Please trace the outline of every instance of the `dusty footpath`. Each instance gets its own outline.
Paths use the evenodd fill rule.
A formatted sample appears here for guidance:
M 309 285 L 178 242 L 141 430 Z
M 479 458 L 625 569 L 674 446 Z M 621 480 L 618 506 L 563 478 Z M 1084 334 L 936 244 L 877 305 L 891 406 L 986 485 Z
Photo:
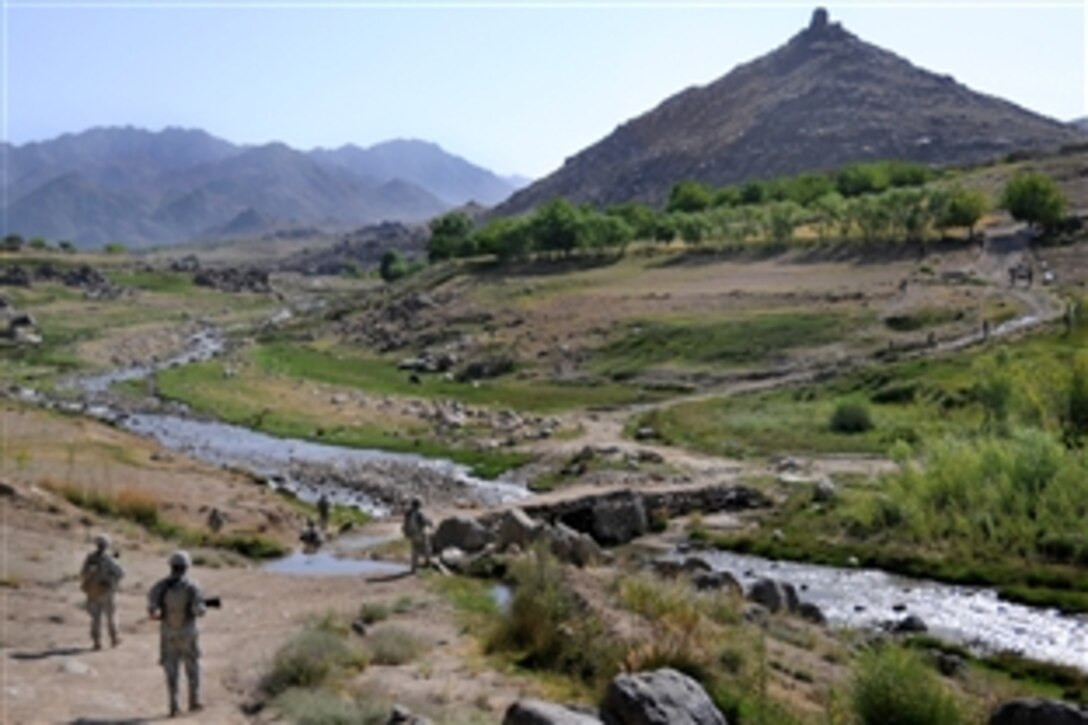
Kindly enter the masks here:
M 206 505 L 219 505 L 236 517 L 227 527 L 261 528 L 266 535 L 292 541 L 301 515 L 271 493 L 243 478 L 158 451 L 146 441 L 92 422 L 24 409 L 0 410 L 4 449 L 0 506 L 0 723 L 153 721 L 167 716 L 166 689 L 158 658 L 158 625 L 146 618 L 146 591 L 167 571 L 166 558 L 173 547 L 129 523 L 89 514 L 48 490 L 57 479 L 101 490 L 136 489 L 154 493 L 171 519 L 196 526 Z M 303 576 L 274 574 L 216 551 L 197 551 L 193 575 L 207 594 L 221 596 L 223 608 L 209 610 L 201 624 L 206 709 L 190 721 L 225 723 L 274 720 L 272 711 L 251 712 L 259 680 L 277 649 L 309 619 L 329 611 L 354 616 L 364 602 L 402 603 L 388 621 L 409 630 L 424 640 L 426 653 L 415 661 L 398 667 L 370 665 L 357 683 L 381 701 L 402 703 L 417 712 L 475 722 L 498 721 L 505 706 L 518 696 L 519 684 L 484 668 L 475 639 L 463 631 L 453 608 L 426 580 L 413 577 L 371 582 L 355 576 Z M 77 574 L 95 533 L 110 532 L 126 573 L 119 599 L 121 645 L 93 652 Z M 69 449 L 76 448 L 74 465 Z

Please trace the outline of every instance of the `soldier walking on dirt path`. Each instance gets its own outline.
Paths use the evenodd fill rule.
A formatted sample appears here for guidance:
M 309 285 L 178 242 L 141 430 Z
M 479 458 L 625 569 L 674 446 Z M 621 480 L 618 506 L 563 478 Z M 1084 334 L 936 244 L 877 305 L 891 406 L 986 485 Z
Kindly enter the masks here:
M 151 619 L 160 619 L 160 661 L 165 673 L 169 697 L 170 717 L 177 716 L 180 711 L 178 700 L 179 670 L 182 664 L 185 668 L 189 691 L 189 710 L 194 711 L 202 709 L 200 694 L 200 655 L 197 620 L 207 610 L 199 585 L 186 576 L 191 563 L 189 555 L 183 551 L 177 551 L 169 559 L 171 574 L 155 584 L 148 594 L 148 612 Z
M 91 636 L 95 650 L 101 649 L 101 628 L 103 616 L 106 620 L 111 644 L 115 648 L 120 642 L 118 632 L 115 597 L 124 572 L 115 559 L 116 554 L 111 555 L 109 548 L 111 543 L 108 535 L 100 534 L 95 539 L 96 549 L 85 558 L 81 571 L 81 588 L 87 597 L 86 607 L 91 617 Z
M 421 502 L 419 498 L 413 498 L 408 509 L 405 513 L 402 530 L 411 543 L 411 571 L 415 572 L 418 568 L 419 558 L 423 558 L 425 566 L 431 567 L 430 535 L 427 529 L 432 526 L 432 522 L 426 517 L 421 508 Z
M 207 524 L 213 534 L 218 534 L 225 524 L 226 520 L 225 516 L 217 507 L 213 507 L 208 515 Z

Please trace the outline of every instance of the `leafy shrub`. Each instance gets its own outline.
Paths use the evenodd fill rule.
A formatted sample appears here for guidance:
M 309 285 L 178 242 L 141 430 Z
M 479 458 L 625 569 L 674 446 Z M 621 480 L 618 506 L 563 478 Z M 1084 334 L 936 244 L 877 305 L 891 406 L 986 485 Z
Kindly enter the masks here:
M 929 725 L 936 723 L 951 725 L 968 721 L 959 703 L 941 684 L 935 673 L 914 653 L 896 646 L 884 646 L 865 653 L 856 664 L 850 692 L 851 707 L 856 718 L 863 725 Z
M 390 613 L 388 605 L 380 602 L 367 602 L 360 607 L 359 614 L 359 619 L 364 623 L 368 625 L 382 621 L 388 618 Z
M 292 688 L 287 690 L 275 699 L 273 705 L 287 720 L 295 725 L 383 725 L 388 719 L 389 708 L 385 704 L 356 699 L 350 699 L 324 689 L 310 690 Z
M 262 679 L 262 689 L 268 694 L 274 696 L 293 688 L 311 688 L 318 687 L 347 671 L 363 669 L 367 664 L 367 653 L 349 640 L 339 621 L 331 616 L 310 624 L 281 647 L 274 656 L 270 669 Z
M 589 683 L 602 683 L 617 672 L 620 656 L 618 643 L 605 633 L 603 623 L 585 607 L 569 588 L 565 580 L 562 566 L 545 548 L 537 548 L 513 564 L 510 571 L 515 587 L 509 607 L 488 637 L 487 646 L 490 651 L 504 650 L 519 653 L 521 665 L 562 673 Z
M 855 402 L 844 402 L 837 405 L 830 418 L 829 425 L 833 432 L 847 434 L 855 434 L 867 432 L 874 427 L 869 410 L 864 404 Z
M 413 660 L 420 655 L 424 648 L 423 642 L 413 634 L 400 627 L 387 625 L 368 635 L 366 642 L 366 648 L 371 656 L 371 660 L 374 664 L 395 666 L 404 664 Z

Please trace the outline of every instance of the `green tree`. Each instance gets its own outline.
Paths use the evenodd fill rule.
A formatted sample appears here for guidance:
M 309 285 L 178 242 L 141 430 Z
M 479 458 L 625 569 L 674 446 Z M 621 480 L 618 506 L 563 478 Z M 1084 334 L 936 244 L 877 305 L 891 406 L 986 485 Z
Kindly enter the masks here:
M 678 226 L 674 215 L 668 214 L 663 214 L 658 216 L 654 232 L 654 240 L 659 243 L 667 245 L 675 239 L 678 233 Z
M 1066 203 L 1063 193 L 1051 177 L 1035 172 L 1025 172 L 1015 176 L 1006 184 L 1001 199 L 1001 204 L 1016 220 L 1025 222 L 1035 227 L 1046 228 L 1061 222 L 1064 216 Z
M 530 219 L 530 230 L 534 240 L 534 246 L 541 251 L 550 252 L 559 252 L 568 257 L 579 245 L 580 211 L 571 205 L 567 200 L 560 198 L 552 201 L 537 210 Z
M 581 246 L 601 252 L 617 249 L 621 255 L 626 247 L 634 238 L 634 232 L 631 226 L 621 218 L 612 215 L 593 213 L 587 213 L 582 215 L 580 222 L 579 237 Z
M 62 252 L 69 253 L 75 253 L 75 248 L 73 243 L 67 240 L 61 240 L 56 243 L 58 247 Z
M 803 173 L 788 180 L 785 185 L 786 198 L 803 206 L 809 206 L 829 193 L 835 191 L 835 184 L 826 174 L 818 173 Z
M 47 240 L 39 236 L 37 236 L 30 239 L 28 243 L 29 248 L 39 251 L 45 250 L 49 248 Z
M 802 216 L 802 208 L 793 201 L 781 201 L 770 205 L 767 211 L 768 215 L 768 230 L 772 240 L 779 243 L 785 243 L 792 239 L 793 233 Z
M 707 218 L 702 213 L 679 213 L 674 215 L 674 219 L 678 233 L 685 243 L 694 245 L 698 245 L 708 236 L 709 226 Z
M 492 254 L 501 262 L 526 258 L 531 253 L 533 240 L 530 232 L 528 219 L 523 218 L 500 218 L 492 221 L 475 234 L 478 249 L 485 254 Z
M 656 224 L 656 216 L 653 210 L 646 205 L 636 202 L 629 202 L 608 208 L 607 215 L 621 219 L 628 224 L 632 231 L 634 239 L 649 240 L 654 239 Z
M 760 204 L 769 199 L 767 183 L 758 181 L 751 181 L 746 183 L 741 187 L 740 194 L 740 199 L 742 204 L 749 205 Z
M 103 245 L 103 251 L 109 255 L 118 255 L 123 254 L 126 250 L 125 245 L 119 242 L 111 242 Z
M 408 269 L 408 265 L 400 253 L 392 249 L 387 249 L 380 258 L 379 273 L 382 279 L 387 282 L 391 282 L 406 276 Z
M 435 219 L 430 222 L 431 235 L 427 243 L 427 249 L 428 259 L 433 262 L 458 257 L 470 256 L 475 253 L 475 241 L 472 236 L 474 225 L 470 217 L 462 212 L 451 212 Z
M 849 213 L 852 217 L 854 223 L 860 231 L 865 242 L 871 244 L 887 237 L 891 220 L 888 203 L 886 199 L 870 196 L 854 198 L 848 206 Z
M 16 252 L 23 248 L 25 242 L 23 238 L 20 234 L 11 233 L 6 235 L 3 239 L 1 248 L 5 251 Z
M 711 205 L 712 198 L 709 190 L 703 185 L 698 182 L 690 180 L 686 180 L 678 183 L 672 187 L 666 208 L 666 212 L 683 212 L 687 213 L 703 211 Z
M 975 226 L 989 208 L 989 199 L 983 191 L 954 187 L 936 210 L 937 226 L 942 229 L 950 227 L 962 227 L 968 229 L 968 239 L 974 238 L 975 232 Z
M 821 241 L 825 242 L 829 240 L 837 227 L 841 227 L 842 220 L 845 214 L 844 202 L 842 196 L 833 191 L 822 196 L 811 205 L 816 214 L 815 226 Z
M 734 207 L 739 206 L 742 202 L 741 188 L 734 185 L 718 188 L 714 193 L 711 203 L 713 207 Z
M 840 170 L 835 179 L 836 188 L 843 197 L 853 197 L 885 191 L 890 185 L 886 169 L 878 164 L 866 163 L 860 163 L 847 166 Z

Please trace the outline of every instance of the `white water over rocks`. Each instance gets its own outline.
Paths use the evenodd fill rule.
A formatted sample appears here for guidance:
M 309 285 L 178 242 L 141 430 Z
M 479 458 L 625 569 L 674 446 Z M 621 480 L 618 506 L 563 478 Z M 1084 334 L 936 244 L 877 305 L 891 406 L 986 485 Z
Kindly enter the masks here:
M 467 467 L 442 459 L 435 459 L 409 454 L 334 446 L 295 439 L 281 439 L 238 426 L 160 414 L 135 414 L 120 418 L 119 425 L 133 432 L 153 438 L 162 445 L 215 465 L 235 467 L 250 471 L 292 491 L 305 500 L 315 500 L 323 491 L 335 502 L 356 506 L 372 514 L 382 516 L 390 514 L 389 499 L 374 493 L 385 489 L 396 495 L 400 488 L 402 495 L 389 497 L 396 499 L 427 491 L 442 492 L 451 500 L 463 499 L 489 505 L 527 496 L 525 487 L 500 481 L 486 481 L 472 475 Z
M 872 569 L 847 569 L 782 561 L 729 552 L 701 552 L 697 554 L 716 570 L 731 572 L 748 590 L 757 579 L 765 577 L 794 584 L 801 599 L 818 605 L 833 626 L 873 629 L 912 614 L 922 618 L 932 634 L 944 639 L 960 643 L 978 652 L 1012 651 L 1034 659 L 1070 665 L 1088 673 L 1088 615 L 1064 615 L 1056 610 L 1023 605 L 1000 600 L 993 589 L 951 585 L 903 577 Z

